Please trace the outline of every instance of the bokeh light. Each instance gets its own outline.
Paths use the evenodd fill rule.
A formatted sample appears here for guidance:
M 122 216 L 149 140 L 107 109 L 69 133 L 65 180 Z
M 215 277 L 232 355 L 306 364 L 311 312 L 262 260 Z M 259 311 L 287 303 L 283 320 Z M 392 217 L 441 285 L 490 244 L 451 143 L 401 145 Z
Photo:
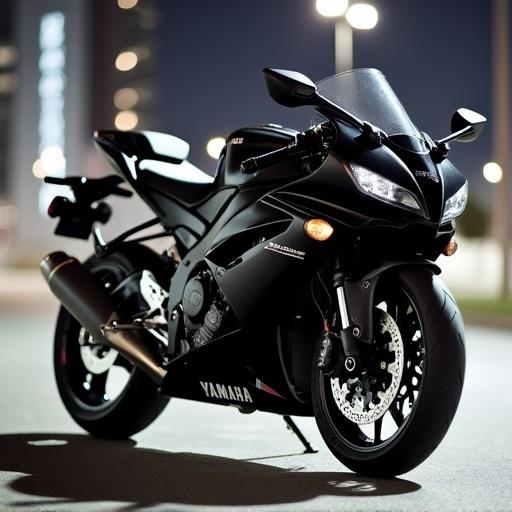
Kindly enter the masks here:
M 132 130 L 137 127 L 139 120 L 137 113 L 133 111 L 129 110 L 124 110 L 117 113 L 114 121 L 117 128 L 122 131 L 127 131 Z
M 34 161 L 32 168 L 32 172 L 35 177 L 41 179 L 43 179 L 46 175 L 41 159 L 38 159 Z
M 126 110 L 131 109 L 136 106 L 139 100 L 139 95 L 136 89 L 132 88 L 123 88 L 118 90 L 117 90 L 114 96 L 114 103 L 116 107 L 121 110 Z
M 42 150 L 40 160 L 45 174 L 49 174 L 53 173 L 57 174 L 61 174 L 64 172 L 66 165 L 66 161 L 63 154 L 62 148 L 58 146 L 50 146 Z
M 378 21 L 378 13 L 375 7 L 369 4 L 361 3 L 351 5 L 346 13 L 346 19 L 353 28 L 366 30 L 373 29 L 376 25 Z
M 335 17 L 342 16 L 345 12 L 348 6 L 348 0 L 316 0 L 316 8 L 319 13 L 323 16 L 330 17 Z
M 17 85 L 17 75 L 14 73 L 0 73 L 0 94 L 5 94 L 10 93 L 14 91 Z
M 487 162 L 483 167 L 483 175 L 485 179 L 489 182 L 494 184 L 499 183 L 502 179 L 503 175 L 503 171 L 501 167 L 498 163 L 494 162 Z
M 216 137 L 209 140 L 206 146 L 206 150 L 209 156 L 214 159 L 218 159 L 224 147 L 226 142 L 224 138 L 220 137 Z
M 137 65 L 138 61 L 138 57 L 136 53 L 132 51 L 124 51 L 119 54 L 116 59 L 115 64 L 116 68 L 121 71 L 128 71 L 132 69 Z
M 122 9 L 130 9 L 134 7 L 138 4 L 138 0 L 118 0 L 118 6 Z
M 18 50 L 14 46 L 4 45 L 0 45 L 0 67 L 7 67 L 11 66 L 16 63 L 18 56 Z

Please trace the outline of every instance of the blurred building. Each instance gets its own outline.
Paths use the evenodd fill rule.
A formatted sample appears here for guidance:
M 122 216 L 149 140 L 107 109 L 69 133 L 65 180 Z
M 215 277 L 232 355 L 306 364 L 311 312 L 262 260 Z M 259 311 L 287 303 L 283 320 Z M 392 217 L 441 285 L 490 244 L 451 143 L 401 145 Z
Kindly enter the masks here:
M 12 121 L 12 114 L 11 110 L 12 98 L 16 85 L 17 80 L 16 67 L 18 59 L 18 52 L 14 45 L 13 20 L 12 10 L 13 0 L 6 0 L 6 14 L 2 13 L 0 17 L 0 197 L 6 195 L 7 189 L 7 166 L 8 138 L 9 128 Z
M 12 13 L 13 0 L 6 0 L 2 3 L 4 7 L 0 20 L 0 246 L 12 243 L 12 227 L 16 222 L 17 210 L 7 199 L 9 194 L 8 185 L 8 163 L 10 147 L 9 138 L 13 117 L 12 101 L 18 78 L 17 73 L 18 52 L 14 42 L 14 17 Z
M 31 262 L 38 259 L 44 250 L 63 245 L 52 236 L 56 221 L 47 218 L 45 212 L 52 196 L 70 194 L 64 188 L 43 184 L 43 176 L 82 175 L 96 177 L 112 172 L 94 148 L 92 141 L 94 129 L 116 127 L 122 130 L 150 127 L 151 123 L 151 109 L 154 93 L 151 77 L 153 64 L 153 31 L 158 23 L 158 13 L 151 0 L 140 2 L 136 0 L 6 0 L 2 0 L 2 15 L 0 19 L 0 197 L 11 206 L 12 235 L 9 239 L 11 254 L 17 260 Z M 125 214 L 113 218 L 114 226 L 135 221 L 141 216 L 144 221 L 149 215 L 141 204 L 135 202 L 124 210 Z
M 286 109 L 275 104 L 266 93 L 260 70 L 267 66 L 299 70 L 315 80 L 333 73 L 333 21 L 319 16 L 313 0 L 307 2 L 262 0 L 250 4 L 250 9 L 241 9 L 238 0 L 172 2 L 168 0 L 0 0 L 0 48 L 10 48 L 1 51 L 0 62 L 0 261 L 5 245 L 18 248 L 18 258 L 36 260 L 44 250 L 60 246 L 66 241 L 52 236 L 55 221 L 40 216 L 50 196 L 58 192 L 48 189 L 40 195 L 41 180 L 33 175 L 65 173 L 97 176 L 110 170 L 91 144 L 94 129 L 115 127 L 153 129 L 171 132 L 191 143 L 190 161 L 209 172 L 214 172 L 216 163 L 204 150 L 209 138 L 222 137 L 241 126 L 273 122 L 301 130 L 308 127 L 312 113 L 306 109 Z M 490 2 L 474 2 L 468 12 L 463 1 L 430 0 L 428 10 L 405 0 L 373 0 L 383 16 L 375 30 L 354 33 L 354 60 L 356 67 L 375 67 L 383 71 L 420 128 L 437 138 L 446 135 L 451 112 L 462 105 L 488 114 L 490 110 Z M 471 189 L 486 207 L 492 188 L 481 175 L 482 164 L 490 160 L 491 130 L 486 130 L 476 144 L 453 146 L 450 156 L 469 178 Z M 114 217 L 106 228 L 107 237 L 122 225 L 148 218 L 151 214 L 136 198 L 120 207 L 114 203 Z M 453 58 L 440 58 L 448 47 Z M 4 229 L 15 224 L 12 236 Z M 467 13 L 464 23 L 460 23 L 461 12 Z

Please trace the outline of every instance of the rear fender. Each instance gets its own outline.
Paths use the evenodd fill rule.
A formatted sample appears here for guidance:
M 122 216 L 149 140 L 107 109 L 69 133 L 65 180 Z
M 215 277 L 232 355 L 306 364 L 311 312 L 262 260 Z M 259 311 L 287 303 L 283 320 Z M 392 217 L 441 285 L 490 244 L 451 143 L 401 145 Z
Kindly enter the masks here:
M 421 267 L 422 269 L 429 268 L 437 275 L 441 273 L 441 269 L 435 264 L 428 260 L 419 260 L 415 261 L 393 261 L 387 262 L 363 276 L 362 278 L 354 279 L 347 278 L 343 285 L 345 294 L 350 323 L 350 330 L 352 334 L 359 333 L 355 338 L 366 343 L 371 343 L 373 336 L 373 331 L 372 310 L 375 290 L 379 281 L 383 275 L 395 272 L 407 267 Z

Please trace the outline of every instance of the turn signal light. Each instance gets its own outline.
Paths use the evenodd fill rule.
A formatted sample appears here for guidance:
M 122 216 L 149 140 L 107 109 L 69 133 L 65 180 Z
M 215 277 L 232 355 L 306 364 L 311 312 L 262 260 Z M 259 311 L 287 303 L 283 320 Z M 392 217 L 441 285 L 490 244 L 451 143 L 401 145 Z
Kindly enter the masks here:
M 304 226 L 305 231 L 307 235 L 315 240 L 320 241 L 325 241 L 329 239 L 333 233 L 334 229 L 327 221 L 320 219 L 313 219 L 306 222 Z
M 458 249 L 458 245 L 456 241 L 452 238 L 446 246 L 443 251 L 444 256 L 450 256 L 454 254 L 457 250 Z

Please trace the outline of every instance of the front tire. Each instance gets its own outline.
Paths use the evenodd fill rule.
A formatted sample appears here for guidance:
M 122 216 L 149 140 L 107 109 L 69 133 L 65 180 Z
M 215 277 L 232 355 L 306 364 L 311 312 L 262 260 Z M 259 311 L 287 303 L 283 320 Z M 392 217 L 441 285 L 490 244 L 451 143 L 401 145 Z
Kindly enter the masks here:
M 58 390 L 65 407 L 76 423 L 96 437 L 112 439 L 121 439 L 126 438 L 142 430 L 158 417 L 168 403 L 169 398 L 161 395 L 156 384 L 141 370 L 135 367 L 113 349 L 97 344 L 83 346 L 88 335 L 79 322 L 62 306 L 57 321 L 54 343 L 54 369 Z M 84 264 L 90 271 L 107 289 L 112 290 L 129 275 L 144 268 L 156 269 L 158 257 L 147 248 L 133 244 L 126 244 L 125 249 L 102 258 L 92 257 Z M 137 311 L 126 312 L 134 315 Z
M 393 276 L 384 276 L 379 283 L 375 295 L 374 307 L 382 308 L 398 327 L 405 354 L 398 392 L 391 396 L 392 401 L 387 411 L 371 424 L 356 421 L 357 416 L 350 417 L 345 408 L 340 408 L 339 384 L 318 369 L 315 357 L 312 382 L 312 395 L 315 417 L 320 431 L 326 443 L 333 453 L 343 464 L 357 473 L 380 477 L 390 477 L 408 472 L 425 460 L 440 443 L 447 431 L 456 411 L 462 390 L 465 367 L 465 355 L 463 323 L 455 301 L 441 279 L 428 270 L 406 269 Z M 345 399 L 350 396 L 345 389 Z M 318 355 L 320 348 L 320 342 L 316 350 Z M 384 434 L 384 426 L 389 431 Z

